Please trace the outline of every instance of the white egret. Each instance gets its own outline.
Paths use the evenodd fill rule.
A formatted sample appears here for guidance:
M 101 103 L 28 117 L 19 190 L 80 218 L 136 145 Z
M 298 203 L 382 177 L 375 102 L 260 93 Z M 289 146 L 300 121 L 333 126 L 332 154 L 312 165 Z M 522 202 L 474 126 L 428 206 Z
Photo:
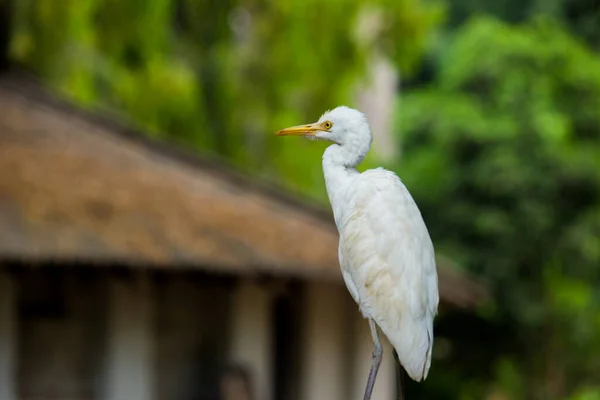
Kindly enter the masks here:
M 363 160 L 370 148 L 372 137 L 370 126 L 365 115 L 357 110 L 342 106 L 327 112 L 315 123 L 291 127 L 278 131 L 276 135 L 293 135 L 332 142 L 323 155 L 323 169 L 327 190 L 339 235 L 338 257 L 344 281 L 352 297 L 369 323 L 374 346 L 372 363 L 364 395 L 365 400 L 370 399 L 383 354 L 377 327 L 386 335 L 393 347 L 398 377 L 402 374 L 402 366 L 412 380 L 421 381 L 427 377 L 431 362 L 433 339 L 433 320 L 437 312 L 439 297 L 438 282 L 433 245 L 420 212 L 411 195 L 396 174 L 382 168 L 358 172 L 356 168 Z M 397 380 L 399 396 L 403 396 L 400 380 Z

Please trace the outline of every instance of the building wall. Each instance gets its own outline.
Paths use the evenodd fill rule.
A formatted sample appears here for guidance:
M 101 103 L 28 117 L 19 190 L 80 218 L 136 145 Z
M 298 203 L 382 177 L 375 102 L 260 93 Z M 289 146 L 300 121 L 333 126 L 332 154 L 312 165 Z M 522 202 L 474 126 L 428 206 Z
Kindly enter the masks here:
M 233 286 L 222 280 L 194 274 L 163 274 L 161 279 L 154 280 L 155 320 L 151 328 L 154 332 L 154 346 L 156 354 L 154 361 L 155 384 L 156 400 L 174 400 L 213 399 L 218 396 L 219 387 L 218 383 L 223 365 L 226 360 L 230 339 L 231 294 Z
M 368 324 L 343 286 L 333 284 L 311 283 L 307 285 L 307 295 L 305 301 L 305 309 L 303 353 L 305 357 L 302 380 L 302 399 L 308 400 L 315 399 L 353 399 L 358 400 L 363 398 L 366 383 L 372 360 L 373 344 Z M 391 348 L 386 338 L 380 333 L 381 340 L 384 347 L 384 358 L 380 367 L 372 400 L 393 400 L 395 396 L 395 377 Z
M 349 335 L 347 314 L 346 309 L 347 305 L 345 296 L 340 285 L 322 284 L 308 284 L 306 290 L 303 326 L 303 366 L 302 371 L 301 400 L 319 399 L 342 400 L 347 398 L 347 372 L 345 368 L 347 359 L 347 347 Z
M 220 366 L 224 362 L 229 342 L 229 302 L 230 288 L 220 280 L 209 279 L 196 274 L 191 277 L 180 273 L 163 276 L 135 271 L 123 274 L 87 269 L 41 268 L 24 268 L 12 277 L 0 269 L 0 400 L 35 399 L 46 398 L 84 400 L 218 399 Z
M 244 366 L 252 378 L 252 396 L 223 400 L 321 400 L 361 399 L 371 360 L 372 346 L 367 324 L 344 288 L 340 285 L 320 283 L 300 283 L 301 290 L 281 294 L 282 280 L 268 285 L 241 278 L 236 284 L 211 277 L 173 273 L 151 274 L 135 271 L 123 275 L 106 272 L 75 273 L 65 269 L 48 272 L 41 268 L 19 273 L 13 277 L 0 271 L 0 400 L 47 398 L 87 400 L 159 400 L 218 399 L 221 369 L 230 364 Z M 393 400 L 393 373 L 388 345 L 372 400 Z M 276 300 L 286 296 L 295 306 L 274 312 Z M 284 358 L 275 356 L 276 340 L 289 345 Z M 275 396 L 275 375 L 290 381 Z M 281 322 L 296 321 L 286 329 L 276 329 Z
M 56 398 L 61 399 L 88 399 L 97 398 L 99 387 L 98 379 L 102 370 L 100 365 L 105 346 L 105 307 L 102 294 L 105 289 L 102 283 L 89 274 L 64 274 L 59 270 L 30 269 L 16 276 L 19 289 L 19 294 L 12 311 L 16 313 L 15 323 L 17 324 L 19 343 L 14 349 L 17 360 L 15 371 L 18 395 L 20 399 Z
M 151 280 L 143 274 L 137 274 L 127 278 L 109 277 L 107 281 L 108 305 L 104 311 L 106 315 L 107 321 L 104 333 L 106 343 L 105 362 L 103 366 L 103 382 L 100 398 L 108 400 L 118 399 L 139 400 L 151 399 L 155 398 L 153 390 L 154 378 L 153 364 L 155 356 L 154 340 L 152 327 L 155 309 L 154 305 L 153 286 Z
M 231 316 L 231 338 L 229 352 L 229 359 L 231 363 L 247 368 L 252 380 L 252 398 L 262 400 L 273 400 L 273 354 L 272 349 L 273 343 L 272 330 L 273 326 L 272 315 L 272 309 L 273 291 L 267 286 L 248 281 L 242 281 L 235 289 L 233 295 L 233 304 Z

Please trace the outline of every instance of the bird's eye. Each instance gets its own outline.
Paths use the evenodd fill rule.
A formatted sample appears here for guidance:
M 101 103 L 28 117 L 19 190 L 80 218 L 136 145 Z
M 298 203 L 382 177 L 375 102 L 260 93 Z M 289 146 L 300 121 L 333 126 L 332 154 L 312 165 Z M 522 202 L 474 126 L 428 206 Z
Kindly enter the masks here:
M 333 124 L 333 123 L 329 121 L 325 121 L 323 126 L 327 129 L 328 129 L 328 130 L 332 128 Z

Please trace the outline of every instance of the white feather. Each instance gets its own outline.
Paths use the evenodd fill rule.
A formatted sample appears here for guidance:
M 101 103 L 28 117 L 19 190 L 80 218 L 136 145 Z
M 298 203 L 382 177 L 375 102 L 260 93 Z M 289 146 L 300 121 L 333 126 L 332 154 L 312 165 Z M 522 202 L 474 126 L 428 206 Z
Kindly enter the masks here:
M 364 316 L 375 321 L 397 351 L 400 361 L 412 379 L 419 381 L 426 378 L 430 367 L 433 342 L 433 321 L 439 302 L 438 281 L 432 242 L 420 212 L 412 197 L 404 185 L 394 173 L 380 168 L 360 173 L 355 168 L 368 152 L 372 138 L 369 126 L 363 114 L 345 107 L 340 107 L 321 116 L 320 121 L 329 120 L 333 122 L 333 128 L 318 137 L 336 143 L 327 149 L 323 157 L 323 167 L 329 197 L 340 236 L 338 253 L 343 277 L 348 289 Z
M 353 286 L 362 312 L 365 316 L 373 319 L 385 334 L 398 353 L 400 360 L 411 378 L 419 381 L 427 376 L 431 359 L 431 350 L 433 343 L 433 319 L 437 311 L 438 300 L 437 281 L 433 246 L 417 206 L 403 184 L 393 173 L 380 169 L 360 173 L 346 192 L 347 206 L 341 221 L 339 251 L 342 255 L 341 267 L 347 285 Z

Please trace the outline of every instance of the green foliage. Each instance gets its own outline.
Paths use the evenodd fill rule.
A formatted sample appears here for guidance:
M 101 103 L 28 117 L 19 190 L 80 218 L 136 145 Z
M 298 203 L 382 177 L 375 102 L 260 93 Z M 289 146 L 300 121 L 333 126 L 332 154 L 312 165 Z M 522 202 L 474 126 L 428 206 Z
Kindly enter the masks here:
M 114 0 L 66 1 L 58 8 L 54 0 L 22 0 L 17 3 L 17 22 L 12 44 L 12 56 L 47 78 L 54 85 L 84 105 L 111 109 L 157 136 L 177 140 L 186 145 L 229 158 L 234 163 L 265 177 L 281 180 L 294 189 L 324 199 L 320 162 L 322 147 L 304 141 L 275 139 L 271 133 L 283 126 L 316 120 L 323 111 L 343 103 L 352 104 L 355 86 L 364 73 L 366 62 L 376 51 L 387 53 L 407 74 L 416 66 L 430 31 L 441 15 L 441 8 L 418 0 L 340 0 L 325 2 L 314 0 L 269 1 L 139 0 L 118 1 Z M 379 15 L 379 28 L 364 35 L 357 31 L 361 18 L 370 13 Z
M 600 279 L 600 134 L 600 58 L 567 33 L 557 23 L 544 19 L 513 27 L 489 18 L 479 18 L 471 21 L 459 30 L 453 43 L 443 55 L 438 80 L 429 87 L 411 92 L 403 98 L 398 121 L 404 157 L 397 169 L 419 203 L 437 246 L 489 281 L 497 295 L 497 319 L 516 321 L 520 328 L 515 346 L 523 346 L 516 376 L 529 377 L 529 390 L 539 382 L 549 383 L 556 374 L 564 381 L 564 388 L 552 393 L 534 391 L 531 398 L 560 399 L 560 391 L 572 391 L 578 384 L 596 375 L 600 367 L 594 353 L 600 350 L 600 297 L 595 285 Z
M 449 2 L 448 22 L 451 27 L 456 27 L 461 25 L 473 15 L 490 15 L 505 21 L 514 23 L 526 21 L 533 17 L 541 15 L 563 21 L 570 32 L 582 38 L 596 50 L 600 50 L 600 9 L 596 0 L 509 0 L 491 1 L 469 0 L 455 0 Z
M 568 400 L 600 400 L 600 388 L 585 388 L 577 393 L 577 394 L 573 396 Z

